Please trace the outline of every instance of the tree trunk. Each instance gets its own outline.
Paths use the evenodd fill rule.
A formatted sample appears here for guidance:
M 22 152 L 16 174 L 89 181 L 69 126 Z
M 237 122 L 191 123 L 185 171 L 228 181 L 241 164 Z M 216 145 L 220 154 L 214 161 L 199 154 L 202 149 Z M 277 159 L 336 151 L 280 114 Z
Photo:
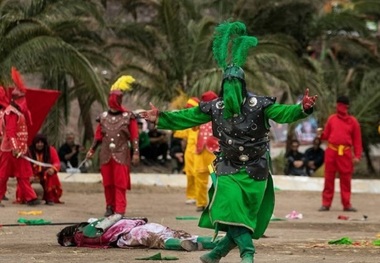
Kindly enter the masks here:
M 85 96 L 79 95 L 78 97 L 78 101 L 81 113 L 80 116 L 84 129 L 84 133 L 82 138 L 82 145 L 86 145 L 90 143 L 92 143 L 92 141 L 94 137 L 94 131 L 92 123 L 90 111 L 86 109 L 87 100 Z

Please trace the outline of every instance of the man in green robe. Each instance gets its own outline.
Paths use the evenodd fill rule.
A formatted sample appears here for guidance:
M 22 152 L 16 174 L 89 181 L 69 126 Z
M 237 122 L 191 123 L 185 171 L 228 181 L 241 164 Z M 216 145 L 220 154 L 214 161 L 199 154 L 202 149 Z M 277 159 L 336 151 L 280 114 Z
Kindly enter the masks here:
M 257 239 L 263 235 L 268 225 L 274 209 L 274 191 L 270 168 L 269 135 L 269 119 L 279 123 L 290 123 L 306 117 L 313 112 L 313 106 L 318 96 L 310 96 L 307 88 L 301 104 L 285 105 L 275 103 L 276 97 L 259 96 L 248 93 L 243 70 L 240 66 L 245 63 L 245 58 L 240 57 L 248 53 L 241 50 L 248 47 L 257 45 L 257 39 L 246 35 L 245 25 L 238 22 L 231 23 L 227 22 L 217 26 L 213 46 L 213 50 L 215 58 L 224 71 L 221 90 L 218 98 L 209 102 L 201 102 L 198 107 L 170 112 L 160 112 L 151 104 L 152 109 L 140 114 L 147 120 L 153 122 L 161 129 L 181 130 L 212 121 L 213 135 L 219 140 L 220 150 L 215 153 L 216 157 L 211 174 L 213 184 L 209 191 L 209 203 L 202 215 L 199 222 L 200 227 L 215 229 L 216 233 L 220 230 L 227 233 L 225 237 L 221 239 L 213 250 L 200 258 L 203 263 L 216 263 L 232 249 L 237 246 L 240 252 L 241 263 L 253 263 L 255 251 L 252 238 Z M 224 60 L 229 56 L 223 56 L 223 39 L 228 39 L 231 35 L 235 36 L 232 47 L 232 63 L 227 65 Z

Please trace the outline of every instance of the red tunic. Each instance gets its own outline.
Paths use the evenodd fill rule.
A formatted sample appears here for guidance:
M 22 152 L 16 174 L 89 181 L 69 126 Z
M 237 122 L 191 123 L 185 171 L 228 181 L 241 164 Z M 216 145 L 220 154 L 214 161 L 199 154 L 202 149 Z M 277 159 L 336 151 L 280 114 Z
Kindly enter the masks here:
M 208 123 L 202 124 L 199 129 L 198 138 L 197 140 L 196 151 L 198 154 L 202 152 L 204 148 L 205 149 L 212 153 L 219 150 L 219 146 L 218 139 L 213 136 L 212 129 L 212 124 L 213 123 L 209 122 Z
M 321 140 L 328 140 L 328 146 L 325 152 L 325 157 L 324 161 L 325 165 L 325 174 L 324 189 L 322 195 L 322 205 L 327 207 L 331 206 L 334 194 L 334 185 L 336 174 L 339 174 L 340 181 L 341 201 L 344 208 L 351 208 L 351 203 L 350 199 L 351 195 L 351 180 L 354 167 L 353 162 L 353 154 L 357 159 L 361 159 L 362 149 L 362 143 L 360 126 L 355 117 L 351 116 L 346 113 L 341 116 L 334 114 L 330 116 L 326 124 L 323 134 L 321 136 Z M 339 111 L 339 107 L 344 109 L 345 106 L 338 106 L 338 113 Z
M 28 202 L 37 198 L 37 196 L 30 184 L 29 179 L 33 173 L 30 163 L 22 157 L 16 158 L 11 151 L 16 150 L 22 154 L 26 154 L 27 148 L 28 133 L 24 115 L 17 110 L 17 109 L 10 105 L 6 108 L 4 118 L 5 130 L 1 145 L 0 158 L 0 198 L 3 198 L 6 190 L 6 185 L 9 177 L 13 176 L 17 178 L 17 187 L 18 187 L 23 200 Z
M 354 154 L 356 158 L 360 159 L 362 152 L 362 143 L 360 126 L 356 118 L 350 115 L 343 119 L 339 118 L 337 114 L 334 114 L 329 117 L 327 122 L 323 133 L 321 137 L 322 140 L 327 140 L 327 142 L 336 146 L 341 145 L 348 146 L 348 148 L 353 148 Z

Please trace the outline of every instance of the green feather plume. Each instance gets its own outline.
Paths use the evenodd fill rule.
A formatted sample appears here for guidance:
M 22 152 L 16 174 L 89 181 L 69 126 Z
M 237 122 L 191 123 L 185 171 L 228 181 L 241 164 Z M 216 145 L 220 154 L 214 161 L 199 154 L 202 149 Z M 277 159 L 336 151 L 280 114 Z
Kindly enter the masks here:
M 254 47 L 258 44 L 258 40 L 256 37 L 248 36 L 241 36 L 233 40 L 232 54 L 233 60 L 232 62 L 237 66 L 241 66 L 245 64 L 248 54 L 250 47 Z
M 236 35 L 241 36 L 246 34 L 246 28 L 244 24 L 240 22 L 234 22 L 232 23 L 228 22 L 224 22 L 216 27 L 214 35 L 213 48 L 213 53 L 216 61 L 219 66 L 224 69 L 227 67 L 227 60 L 229 45 L 230 37 Z

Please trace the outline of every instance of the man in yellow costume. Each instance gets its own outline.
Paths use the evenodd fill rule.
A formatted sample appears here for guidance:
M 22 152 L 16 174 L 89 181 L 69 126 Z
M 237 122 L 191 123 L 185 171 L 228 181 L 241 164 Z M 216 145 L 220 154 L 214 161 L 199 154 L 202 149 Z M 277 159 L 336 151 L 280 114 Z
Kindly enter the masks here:
M 176 138 L 180 138 L 186 140 L 186 147 L 184 155 L 185 162 L 184 169 L 187 179 L 186 195 L 186 199 L 187 199 L 185 203 L 190 205 L 196 203 L 196 195 L 195 174 L 196 176 L 194 158 L 196 151 L 196 146 L 199 129 L 199 127 L 193 127 L 188 129 L 177 131 L 172 135 Z M 193 97 L 187 101 L 185 108 L 190 108 L 198 106 L 199 102 L 199 98 Z
M 196 154 L 194 155 L 195 171 L 196 206 L 196 211 L 203 212 L 208 203 L 207 194 L 208 188 L 209 174 L 210 176 L 209 166 L 215 158 L 214 152 L 217 152 L 219 149 L 218 139 L 214 137 L 212 131 L 212 122 L 208 122 L 199 126 L 199 130 L 196 145 Z M 208 91 L 203 93 L 201 97 L 201 101 L 204 102 L 211 101 L 218 98 L 217 94 L 212 91 Z

